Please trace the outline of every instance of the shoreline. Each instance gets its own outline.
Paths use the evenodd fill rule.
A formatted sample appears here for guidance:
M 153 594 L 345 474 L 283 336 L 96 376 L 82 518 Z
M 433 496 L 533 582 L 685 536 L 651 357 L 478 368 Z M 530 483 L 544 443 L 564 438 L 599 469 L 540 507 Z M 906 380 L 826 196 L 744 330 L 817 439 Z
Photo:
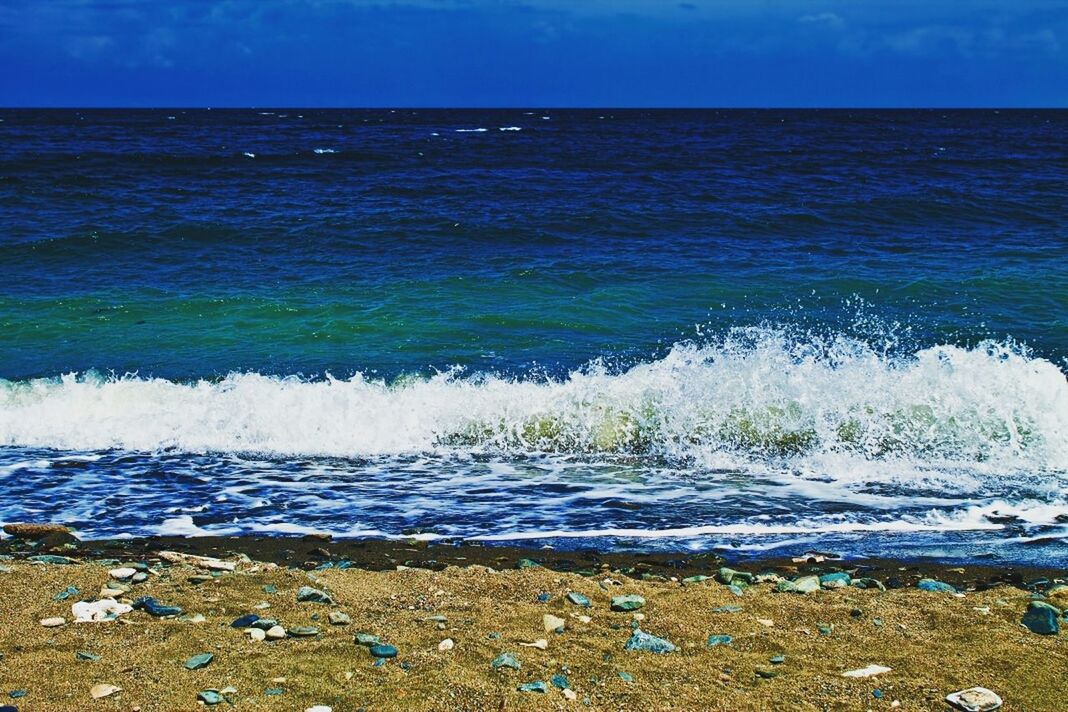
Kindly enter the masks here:
M 1054 710 L 1063 707 L 1063 675 L 1068 666 L 1068 571 L 983 564 L 956 566 L 888 560 L 727 562 L 707 552 L 682 555 L 576 552 L 381 540 L 330 540 L 326 537 L 170 537 L 74 542 L 68 534 L 53 532 L 37 539 L 6 537 L 0 546 L 0 709 L 46 712 L 89 709 L 159 711 L 238 708 L 244 710 L 406 710 L 595 709 L 599 710 L 946 709 L 945 696 L 979 685 L 1003 698 L 1003 709 Z M 113 622 L 75 623 L 75 606 L 113 600 L 121 612 Z M 1054 634 L 1039 634 L 1021 623 L 1034 607 L 1055 606 Z M 866 678 L 845 675 L 874 665 L 890 669 Z

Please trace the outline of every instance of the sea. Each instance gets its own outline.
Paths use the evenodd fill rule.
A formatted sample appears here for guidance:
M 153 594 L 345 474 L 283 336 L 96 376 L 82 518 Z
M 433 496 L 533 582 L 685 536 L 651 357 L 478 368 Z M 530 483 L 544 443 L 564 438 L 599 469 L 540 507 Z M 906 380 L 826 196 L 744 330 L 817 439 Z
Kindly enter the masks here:
M 815 549 L 839 555 L 1068 565 L 1068 110 L 350 110 L 262 109 L 0 110 L 0 522 L 53 521 L 72 525 L 83 538 L 164 535 L 293 535 L 307 532 L 569 549 L 718 552 L 735 557 L 773 557 Z

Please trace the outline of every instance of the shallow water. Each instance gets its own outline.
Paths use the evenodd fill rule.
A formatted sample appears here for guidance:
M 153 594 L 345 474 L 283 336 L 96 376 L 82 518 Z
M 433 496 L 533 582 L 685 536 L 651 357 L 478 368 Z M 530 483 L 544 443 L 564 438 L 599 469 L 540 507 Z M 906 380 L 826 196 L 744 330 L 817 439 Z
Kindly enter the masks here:
M 558 546 L 645 547 L 721 546 L 735 551 L 772 552 L 818 544 L 856 553 L 1068 562 L 1068 311 L 1068 148 L 1068 112 L 170 111 L 4 111 L 0 115 L 0 398 L 0 520 L 56 519 L 90 535 L 329 531 L 344 535 L 479 537 L 487 541 L 548 539 Z

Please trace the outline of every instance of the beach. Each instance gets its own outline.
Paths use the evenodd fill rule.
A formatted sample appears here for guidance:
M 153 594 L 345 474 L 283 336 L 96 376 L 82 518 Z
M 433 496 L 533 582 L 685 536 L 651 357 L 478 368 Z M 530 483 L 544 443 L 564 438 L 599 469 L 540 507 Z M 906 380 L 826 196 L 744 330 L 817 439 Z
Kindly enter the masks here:
M 56 534 L 41 541 L 5 538 L 0 572 L 0 688 L 18 710 L 317 709 L 603 709 L 608 710 L 943 709 L 946 695 L 979 685 L 998 694 L 1007 710 L 1060 710 L 1068 651 L 1063 634 L 1041 635 L 1020 624 L 1033 598 L 1068 607 L 1068 588 L 1058 587 L 1066 572 L 985 564 L 959 567 L 913 562 L 838 560 L 814 553 L 788 560 L 726 564 L 712 554 L 638 556 L 394 541 L 330 541 L 328 537 L 233 539 L 144 539 L 78 542 Z M 107 622 L 75 622 L 72 605 L 110 599 L 137 606 Z M 866 678 L 844 675 L 873 665 L 889 669 Z

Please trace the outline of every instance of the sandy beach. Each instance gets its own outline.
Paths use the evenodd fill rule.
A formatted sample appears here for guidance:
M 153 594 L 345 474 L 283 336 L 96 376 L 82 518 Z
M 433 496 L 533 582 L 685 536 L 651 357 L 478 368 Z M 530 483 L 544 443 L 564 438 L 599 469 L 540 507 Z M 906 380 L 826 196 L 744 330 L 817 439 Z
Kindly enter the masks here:
M 846 709 L 946 709 L 945 695 L 979 685 L 1001 696 L 1006 710 L 1061 710 L 1068 651 L 1063 635 L 1041 635 L 1020 624 L 1034 597 L 1061 608 L 1068 604 L 1068 588 L 1058 588 L 1058 571 L 1018 570 L 989 566 L 961 568 L 898 562 L 787 561 L 724 565 L 713 555 L 642 557 L 617 553 L 604 560 L 595 554 L 380 541 L 333 542 L 309 539 L 154 539 L 64 543 L 54 535 L 41 544 L 10 537 L 3 542 L 0 581 L 0 685 L 5 703 L 19 710 L 191 710 L 209 707 L 256 710 L 511 709 L 699 710 Z M 74 604 L 115 597 L 117 620 L 75 623 Z M 872 665 L 890 669 L 867 678 L 843 675 Z M 920 580 L 943 582 L 944 592 L 917 589 Z

